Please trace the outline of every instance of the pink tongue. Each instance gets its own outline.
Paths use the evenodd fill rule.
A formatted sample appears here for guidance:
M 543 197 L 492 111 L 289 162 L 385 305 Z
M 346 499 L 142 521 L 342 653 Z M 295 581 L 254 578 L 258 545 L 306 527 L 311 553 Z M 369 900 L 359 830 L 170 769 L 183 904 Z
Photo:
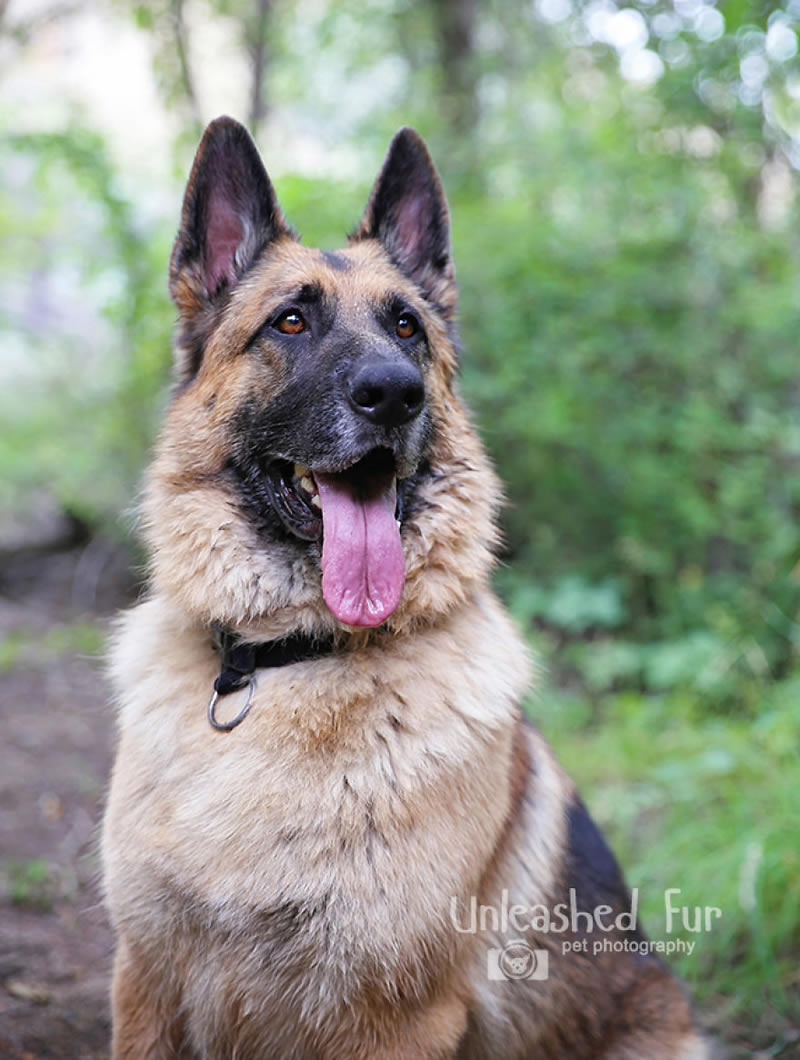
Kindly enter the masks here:
M 353 626 L 377 627 L 390 616 L 399 604 L 405 580 L 405 561 L 399 529 L 395 520 L 396 498 L 396 480 L 394 476 L 367 498 L 361 497 L 349 482 L 340 476 L 315 473 L 322 510 L 323 525 L 322 586 L 324 599 L 331 612 L 343 623 Z

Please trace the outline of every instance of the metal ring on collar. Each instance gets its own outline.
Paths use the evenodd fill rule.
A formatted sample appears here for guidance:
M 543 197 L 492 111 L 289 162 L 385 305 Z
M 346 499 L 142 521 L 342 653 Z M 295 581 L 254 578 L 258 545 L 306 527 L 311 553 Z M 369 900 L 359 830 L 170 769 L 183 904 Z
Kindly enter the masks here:
M 229 732 L 241 723 L 249 712 L 253 696 L 255 684 L 255 678 L 251 677 L 248 682 L 248 690 L 247 699 L 241 711 L 231 720 L 227 722 L 222 722 L 218 721 L 215 715 L 215 709 L 220 697 L 219 693 L 215 689 L 208 706 L 208 720 L 210 724 L 216 731 L 223 732 Z

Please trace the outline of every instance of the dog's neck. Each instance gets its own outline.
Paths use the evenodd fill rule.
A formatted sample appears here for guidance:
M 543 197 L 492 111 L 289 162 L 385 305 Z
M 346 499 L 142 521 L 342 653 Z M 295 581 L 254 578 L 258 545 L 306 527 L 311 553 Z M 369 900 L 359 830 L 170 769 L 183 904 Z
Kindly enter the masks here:
M 231 631 L 221 627 L 215 627 L 213 639 L 221 660 L 221 671 L 214 684 L 215 691 L 222 696 L 243 687 L 257 668 L 276 668 L 329 655 L 334 650 L 335 642 L 333 636 L 319 637 L 299 631 L 271 641 L 256 643 L 247 643 Z
M 335 647 L 335 639 L 331 636 L 321 638 L 302 632 L 297 632 L 274 640 L 257 643 L 249 643 L 240 639 L 238 635 L 220 626 L 215 626 L 212 639 L 221 661 L 220 673 L 214 683 L 214 689 L 208 710 L 208 719 L 211 726 L 218 731 L 227 732 L 236 727 L 246 717 L 250 707 L 255 671 L 260 668 L 277 668 L 292 664 L 310 661 L 331 654 Z M 221 722 L 216 718 L 215 708 L 219 698 L 244 688 L 249 686 L 246 704 L 232 721 Z

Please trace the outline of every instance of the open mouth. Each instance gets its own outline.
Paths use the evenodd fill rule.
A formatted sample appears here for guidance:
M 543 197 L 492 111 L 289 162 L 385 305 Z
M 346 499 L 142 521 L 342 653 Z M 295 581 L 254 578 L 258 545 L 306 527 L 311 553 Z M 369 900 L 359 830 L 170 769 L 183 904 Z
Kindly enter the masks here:
M 322 537 L 322 590 L 327 606 L 340 621 L 348 625 L 372 627 L 382 624 L 399 605 L 405 579 L 405 563 L 397 514 L 397 477 L 394 456 L 388 449 L 376 448 L 346 470 L 335 473 L 319 471 L 282 461 L 273 463 L 268 471 L 268 488 L 273 506 L 288 530 L 304 540 L 316 540 Z

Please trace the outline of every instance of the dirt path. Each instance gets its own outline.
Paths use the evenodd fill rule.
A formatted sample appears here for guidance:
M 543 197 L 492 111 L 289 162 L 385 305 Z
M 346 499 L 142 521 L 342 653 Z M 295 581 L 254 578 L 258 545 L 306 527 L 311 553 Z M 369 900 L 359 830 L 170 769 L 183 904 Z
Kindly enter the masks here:
M 114 723 L 100 661 L 102 634 L 108 618 L 129 592 L 124 556 L 106 546 L 87 546 L 51 555 L 4 556 L 0 571 L 0 799 L 0 1059 L 92 1060 L 108 1056 L 109 1024 L 107 996 L 112 939 L 99 901 L 97 831 L 111 758 Z

